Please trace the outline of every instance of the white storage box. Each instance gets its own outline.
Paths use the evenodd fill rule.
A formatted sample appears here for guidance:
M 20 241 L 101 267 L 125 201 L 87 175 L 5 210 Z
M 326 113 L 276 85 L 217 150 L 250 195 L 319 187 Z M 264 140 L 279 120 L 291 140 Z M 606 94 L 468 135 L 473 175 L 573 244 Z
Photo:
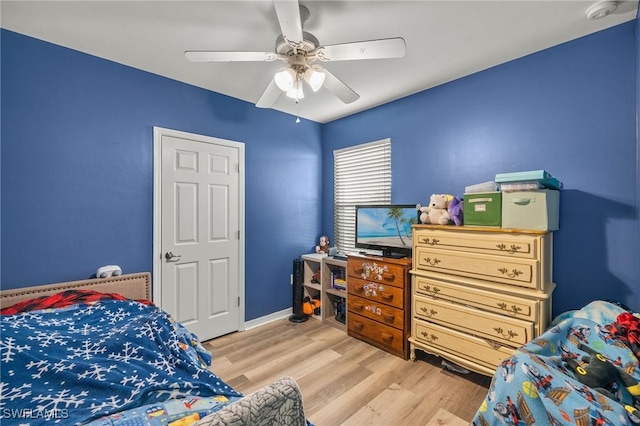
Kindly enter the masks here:
M 545 189 L 545 187 L 540 183 L 536 181 L 531 181 L 527 182 L 501 183 L 500 190 L 504 192 L 527 191 Z
M 497 183 L 493 181 L 489 181 L 468 186 L 465 187 L 465 193 L 476 193 L 493 192 L 498 191 L 499 187 Z
M 559 229 L 559 195 L 560 191 L 556 190 L 545 189 L 541 190 L 509 192 L 502 193 L 502 228 L 515 229 L 553 231 Z

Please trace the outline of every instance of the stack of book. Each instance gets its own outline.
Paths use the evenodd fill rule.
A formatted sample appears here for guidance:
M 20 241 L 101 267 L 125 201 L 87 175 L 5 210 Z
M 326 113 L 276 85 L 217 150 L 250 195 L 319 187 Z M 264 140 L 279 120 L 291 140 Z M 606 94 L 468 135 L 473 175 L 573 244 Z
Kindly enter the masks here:
M 332 288 L 345 291 L 347 290 L 347 284 L 343 269 L 331 273 L 331 284 Z
M 345 299 L 340 297 L 338 297 L 334 299 L 334 316 L 336 320 L 344 324 L 346 323 L 346 312 Z

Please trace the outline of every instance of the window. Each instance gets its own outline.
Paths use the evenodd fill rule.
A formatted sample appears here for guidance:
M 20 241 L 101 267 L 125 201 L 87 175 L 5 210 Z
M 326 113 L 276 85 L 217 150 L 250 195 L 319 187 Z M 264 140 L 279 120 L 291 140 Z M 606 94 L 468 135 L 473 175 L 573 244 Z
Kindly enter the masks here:
M 355 249 L 355 206 L 359 204 L 387 204 L 391 202 L 391 142 L 389 138 L 380 141 L 363 144 L 334 151 L 334 244 L 340 252 L 351 251 Z

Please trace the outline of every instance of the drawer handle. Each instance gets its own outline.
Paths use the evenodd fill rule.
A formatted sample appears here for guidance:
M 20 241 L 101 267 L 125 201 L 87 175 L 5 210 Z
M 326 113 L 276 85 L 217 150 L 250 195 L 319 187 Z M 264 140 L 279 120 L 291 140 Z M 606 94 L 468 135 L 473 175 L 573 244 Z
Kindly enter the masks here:
M 435 342 L 438 338 L 437 336 L 433 334 L 429 335 L 428 333 L 423 331 L 421 333 L 423 337 L 427 342 L 431 342 L 431 343 Z
M 496 247 L 500 249 L 502 251 L 506 251 L 510 254 L 513 254 L 517 252 L 522 247 L 514 245 L 513 243 L 507 251 L 507 246 L 504 244 L 497 244 Z
M 521 205 L 527 205 L 530 203 L 535 202 L 535 199 L 533 198 L 517 198 L 510 201 L 514 204 Z
M 507 304 L 503 302 L 500 303 L 497 303 L 498 307 L 502 308 L 501 309 L 517 315 L 518 314 L 522 311 L 522 308 L 519 307 L 513 304 L 509 310 L 507 310 Z
M 393 294 L 382 293 L 381 296 L 383 300 L 388 301 L 392 301 L 392 300 L 394 296 Z
M 438 244 L 439 240 L 434 238 L 431 240 L 428 238 L 423 238 L 423 242 L 429 245 L 434 246 Z
M 363 268 L 353 268 L 354 273 L 357 275 L 363 274 L 364 270 Z
M 435 296 L 436 295 L 441 291 L 440 289 L 435 286 L 434 286 L 432 290 L 430 285 L 428 285 L 423 289 L 428 292 Z
M 383 318 L 385 322 L 390 323 L 394 323 L 395 319 L 395 315 L 383 315 Z
M 523 274 L 523 272 L 516 269 L 513 269 L 510 273 L 508 269 L 503 267 L 504 268 L 500 268 L 497 270 L 503 274 L 506 274 L 508 277 L 513 278 L 517 277 L 522 274 Z
M 438 312 L 433 309 L 429 309 L 425 307 L 422 307 L 420 308 L 426 316 L 431 317 L 436 315 L 437 313 Z
M 354 292 L 358 293 L 362 293 L 364 289 L 365 288 L 361 285 L 358 285 L 354 286 Z
M 503 346 L 501 344 L 492 340 L 487 339 L 483 339 L 494 349 L 499 349 Z
M 354 329 L 360 331 L 364 328 L 364 324 L 360 322 L 354 322 Z
M 395 279 L 395 275 L 393 274 L 386 275 L 384 274 L 383 273 L 382 278 L 385 280 L 390 281 L 394 281 Z
M 510 340 L 515 337 L 519 335 L 511 330 L 509 330 L 505 333 L 503 329 L 499 327 L 495 327 L 494 330 L 505 339 Z
M 390 334 L 386 333 L 382 333 L 382 339 L 385 343 L 390 344 L 393 340 L 394 336 Z
M 353 307 L 355 312 L 362 312 L 364 306 L 360 304 L 354 303 Z
M 435 258 L 433 260 L 429 257 L 428 257 L 424 259 L 426 263 L 430 264 L 428 265 L 434 266 L 441 262 L 439 259 Z

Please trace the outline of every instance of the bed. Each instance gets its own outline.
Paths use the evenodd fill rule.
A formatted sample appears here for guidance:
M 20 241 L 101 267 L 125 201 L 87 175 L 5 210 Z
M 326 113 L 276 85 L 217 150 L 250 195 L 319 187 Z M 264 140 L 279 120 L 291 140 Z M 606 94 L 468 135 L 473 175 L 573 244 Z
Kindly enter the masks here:
M 519 348 L 510 358 L 504 360 L 494 374 L 488 393 L 475 415 L 472 425 L 607 425 L 612 426 L 640 424 L 640 369 L 637 362 L 640 357 L 640 317 L 619 304 L 605 301 L 595 301 L 578 310 L 567 312 L 557 317 L 543 334 Z
M 4 425 L 76 424 L 107 425 L 170 425 L 174 426 L 255 425 L 307 425 L 300 390 L 292 378 L 284 377 L 248 395 L 242 395 L 209 370 L 211 355 L 201 344 L 197 337 L 150 302 L 150 273 L 141 273 L 31 287 L 0 292 L 0 422 Z

